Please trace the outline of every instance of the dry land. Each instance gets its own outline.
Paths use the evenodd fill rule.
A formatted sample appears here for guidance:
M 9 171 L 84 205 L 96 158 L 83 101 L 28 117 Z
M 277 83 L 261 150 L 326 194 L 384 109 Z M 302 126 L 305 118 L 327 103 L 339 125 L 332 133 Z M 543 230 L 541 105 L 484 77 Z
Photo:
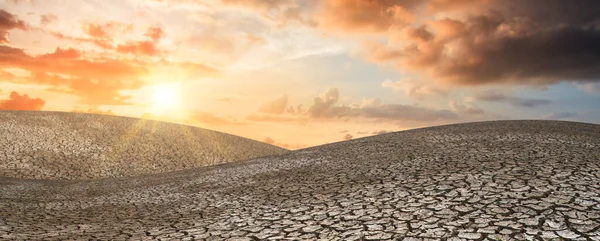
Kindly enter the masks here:
M 77 181 L 69 180 L 28 180 L 5 177 L 0 179 L 0 239 L 134 239 L 139 240 L 162 239 L 254 240 L 274 239 L 309 240 L 438 240 L 533 240 L 538 239 L 600 240 L 600 125 L 551 121 L 497 121 L 435 127 L 387 134 L 310 148 L 275 156 L 167 173 L 141 176 Z
M 27 111 L 0 111 L 0 176 L 41 179 L 87 179 L 107 177 L 120 177 L 180 170 L 283 153 L 287 150 L 260 142 L 236 136 L 194 127 L 144 119 L 76 113 Z

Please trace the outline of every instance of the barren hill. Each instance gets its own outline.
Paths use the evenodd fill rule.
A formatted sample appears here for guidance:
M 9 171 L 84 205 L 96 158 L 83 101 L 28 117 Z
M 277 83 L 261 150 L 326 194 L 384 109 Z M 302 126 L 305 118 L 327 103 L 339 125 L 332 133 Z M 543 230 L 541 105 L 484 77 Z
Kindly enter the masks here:
M 77 113 L 26 111 L 0 111 L 0 176 L 40 179 L 83 179 L 107 177 L 120 177 L 187 169 L 195 167 L 248 159 L 264 156 L 285 153 L 287 150 L 260 142 L 236 136 L 194 127 L 157 121 L 123 117 Z
M 434 127 L 387 134 L 326 145 L 292 152 L 287 154 L 168 173 L 124 178 L 81 181 L 32 180 L 0 178 L 0 239 L 133 239 L 137 240 L 163 239 L 254 240 L 440 240 L 600 240 L 600 125 L 551 121 L 498 121 Z

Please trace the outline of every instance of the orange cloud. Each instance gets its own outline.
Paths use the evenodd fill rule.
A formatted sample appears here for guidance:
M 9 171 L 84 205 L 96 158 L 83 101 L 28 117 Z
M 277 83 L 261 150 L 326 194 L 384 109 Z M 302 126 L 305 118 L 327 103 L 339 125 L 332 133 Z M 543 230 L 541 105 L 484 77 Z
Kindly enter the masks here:
M 162 28 L 155 26 L 148 27 L 143 35 L 147 40 L 130 41 L 123 43 L 116 43 L 117 41 L 112 37 L 127 33 L 134 31 L 134 26 L 135 25 L 117 22 L 108 22 L 103 24 L 93 23 L 84 23 L 82 26 L 82 30 L 91 38 L 79 38 L 69 37 L 59 33 L 51 33 L 56 37 L 62 39 L 67 39 L 86 42 L 90 42 L 106 50 L 114 50 L 119 53 L 128 54 L 153 56 L 162 53 L 162 51 L 158 49 L 157 44 L 165 36 L 165 32 Z
M 10 93 L 9 98 L 4 100 L 0 100 L 0 110 L 41 110 L 47 101 L 38 98 L 31 98 L 26 94 L 21 95 L 14 91 Z
M 116 49 L 119 53 L 127 53 L 137 55 L 146 55 L 151 56 L 156 55 L 161 52 L 156 48 L 156 44 L 154 42 L 148 41 L 138 41 L 134 42 L 130 42 L 125 44 L 118 45 Z
M 31 76 L 24 79 L 11 79 L 5 80 L 25 84 L 36 84 L 48 86 L 51 90 L 58 91 L 78 96 L 81 104 L 94 105 L 125 105 L 133 104 L 127 100 L 131 97 L 118 93 L 122 90 L 132 90 L 142 88 L 145 83 L 141 78 L 150 74 L 150 69 L 160 66 L 172 66 L 174 71 L 182 71 L 190 77 L 206 76 L 217 74 L 218 70 L 201 64 L 188 62 L 181 63 L 164 61 L 155 63 L 151 63 L 137 60 L 118 59 L 101 57 L 91 57 L 82 51 L 71 48 L 66 49 L 56 48 L 55 52 L 34 56 L 29 55 L 21 49 L 4 46 L 0 46 L 0 68 L 7 67 L 19 68 L 30 72 Z
M 148 73 L 147 68 L 136 63 L 120 60 L 101 58 L 83 59 L 80 50 L 58 48 L 52 53 L 35 56 L 28 55 L 23 50 L 6 46 L 0 46 L 0 67 L 14 67 L 29 71 L 33 75 L 25 80 L 17 81 L 21 83 L 32 83 L 46 85 L 53 89 L 79 96 L 84 104 L 98 105 L 102 104 L 111 105 L 129 104 L 125 100 L 130 97 L 117 93 L 123 89 L 136 89 L 141 87 L 143 83 L 138 77 Z
M 28 29 L 27 25 L 24 21 L 20 20 L 15 16 L 8 12 L 4 10 L 0 9 L 0 44 L 5 44 L 9 42 L 9 31 L 13 29 L 17 29 L 26 30 Z
M 76 59 L 81 57 L 81 53 L 79 50 L 71 48 L 65 49 L 57 48 L 56 47 L 55 52 L 41 55 L 39 57 L 40 59 L 49 60 L 70 59 Z
M 123 44 L 119 44 L 116 49 L 118 53 L 127 53 L 137 55 L 144 55 L 153 56 L 162 52 L 157 48 L 157 44 L 165 35 L 164 31 L 159 27 L 149 27 L 144 35 L 149 40 L 138 41 L 134 41 Z
M 145 33 L 144 34 L 144 35 L 154 42 L 156 42 L 163 38 L 165 35 L 165 33 L 163 29 L 159 27 L 149 27 Z
M 113 35 L 117 35 L 122 34 L 133 31 L 133 25 L 117 22 L 108 22 L 106 23 L 84 23 L 81 27 L 84 33 L 90 37 L 92 37 L 88 39 L 84 38 L 72 38 L 73 40 L 83 41 L 92 43 L 104 49 L 112 49 L 114 45 Z M 55 33 L 54 35 L 59 38 L 67 39 L 71 38 L 63 35 L 59 33 Z
M 433 1 L 429 2 L 427 7 L 428 9 L 431 13 L 435 13 L 443 11 L 450 11 L 463 8 L 465 7 L 474 6 L 480 6 L 480 4 L 484 4 L 489 2 L 491 0 L 431 0 Z
M 90 36 L 96 38 L 109 38 L 109 36 L 107 32 L 105 31 L 103 26 L 98 24 L 90 23 L 86 24 L 85 23 L 82 27 L 83 31 Z
M 419 1 L 415 0 L 385 0 L 381 1 L 363 0 L 324 0 L 321 12 L 315 17 L 319 27 L 327 29 L 333 29 L 338 31 L 363 33 L 382 32 L 386 31 L 393 26 L 405 26 L 413 23 L 416 17 L 408 10 L 417 5 Z

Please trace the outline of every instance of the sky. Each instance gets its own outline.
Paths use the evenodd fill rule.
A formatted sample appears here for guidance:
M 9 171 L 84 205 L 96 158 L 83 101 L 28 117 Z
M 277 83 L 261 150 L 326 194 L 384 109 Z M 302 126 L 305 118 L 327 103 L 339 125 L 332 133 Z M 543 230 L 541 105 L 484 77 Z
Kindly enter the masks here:
M 290 149 L 295 149 L 420 127 L 465 122 L 513 119 L 548 119 L 600 123 L 600 1 L 591 0 L 79 0 L 0 0 L 0 110 L 34 110 L 80 112 L 154 119 L 196 126 L 242 136 Z

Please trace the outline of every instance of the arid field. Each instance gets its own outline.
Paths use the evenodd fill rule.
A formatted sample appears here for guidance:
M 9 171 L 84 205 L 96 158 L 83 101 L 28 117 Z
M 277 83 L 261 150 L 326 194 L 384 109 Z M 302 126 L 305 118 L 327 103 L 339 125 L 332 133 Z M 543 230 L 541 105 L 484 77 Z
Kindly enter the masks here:
M 40 179 L 86 179 L 108 177 L 120 177 L 180 170 L 283 153 L 287 150 L 260 142 L 236 136 L 194 127 L 150 120 L 103 115 L 57 112 L 21 111 L 0 111 L 0 176 Z
M 243 240 L 485 240 L 600 240 L 600 125 L 553 121 L 498 121 L 451 125 L 411 130 L 358 139 L 289 152 L 249 140 L 185 126 L 133 119 L 76 114 L 0 112 L 0 131 L 3 141 L 0 157 L 3 177 L 0 177 L 0 239 L 14 240 L 33 239 L 170 240 L 174 239 Z M 195 165 L 245 159 L 266 155 L 270 156 L 243 161 L 191 168 Z M 52 179 L 90 179 L 86 180 L 34 180 L 21 178 Z M 29 157 L 26 162 L 14 157 Z M 149 175 L 136 174 L 162 172 Z

